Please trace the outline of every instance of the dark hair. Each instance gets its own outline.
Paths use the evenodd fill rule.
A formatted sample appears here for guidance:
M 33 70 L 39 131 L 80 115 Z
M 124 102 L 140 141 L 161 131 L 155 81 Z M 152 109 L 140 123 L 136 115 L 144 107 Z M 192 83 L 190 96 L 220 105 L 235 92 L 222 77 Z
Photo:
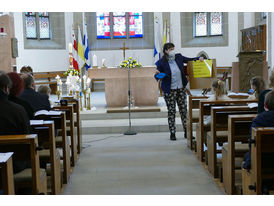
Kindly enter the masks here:
M 163 55 L 164 53 L 163 59 L 167 61 L 168 59 L 168 55 L 165 51 L 171 48 L 174 48 L 176 46 L 172 43 L 165 43 L 163 47 Z
M 34 83 L 34 79 L 32 75 L 29 73 L 25 73 L 21 75 L 22 79 L 23 77 L 24 83 L 25 88 L 31 88 L 32 84 Z
M 11 80 L 12 82 L 12 87 L 10 89 L 10 94 L 14 96 L 18 96 L 23 92 L 24 88 L 24 82 L 22 78 L 21 79 L 20 75 L 15 72 L 11 72 L 7 74 Z
M 270 81 L 269 86 L 270 88 L 274 88 L 274 72 L 272 72 L 270 77 L 269 80 Z
M 6 88 L 6 87 L 10 88 L 12 87 L 12 83 L 9 77 L 5 72 L 0 70 L 0 90 L 4 91 Z
M 264 102 L 266 106 L 269 110 L 274 110 L 274 91 L 271 91 L 267 93 L 265 97 L 265 101 Z
M 262 91 L 266 90 L 265 89 L 265 83 L 263 79 L 261 78 L 263 77 L 257 76 L 255 77 L 254 77 L 250 80 L 250 84 L 254 86 L 255 86 L 255 95 L 257 99 L 259 95 Z
M 29 73 L 33 75 L 33 69 L 29 66 L 23 66 L 20 71 L 20 73 Z

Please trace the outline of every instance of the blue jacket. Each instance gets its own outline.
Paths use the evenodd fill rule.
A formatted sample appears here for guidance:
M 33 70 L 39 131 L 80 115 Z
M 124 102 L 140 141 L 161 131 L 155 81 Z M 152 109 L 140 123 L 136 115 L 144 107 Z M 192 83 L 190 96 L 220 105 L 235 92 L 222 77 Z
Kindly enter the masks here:
M 169 64 L 165 59 L 161 58 L 160 60 L 156 62 L 157 70 L 161 72 L 161 73 L 165 73 L 166 75 L 162 80 L 161 87 L 164 93 L 170 93 L 171 87 L 171 72 Z M 181 72 L 182 79 L 182 83 L 184 87 L 187 85 L 188 81 L 184 73 L 184 63 L 186 63 L 189 61 L 198 60 L 199 58 L 200 57 L 190 58 L 183 56 L 179 53 L 175 55 L 175 60 Z M 154 78 L 158 81 L 160 79 Z

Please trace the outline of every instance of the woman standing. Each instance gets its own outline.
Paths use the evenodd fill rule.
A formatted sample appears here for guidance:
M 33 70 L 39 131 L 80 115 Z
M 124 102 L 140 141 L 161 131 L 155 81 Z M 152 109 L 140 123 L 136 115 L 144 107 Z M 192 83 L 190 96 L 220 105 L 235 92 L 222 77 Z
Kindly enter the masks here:
M 166 43 L 163 48 L 164 56 L 156 63 L 157 67 L 157 70 L 154 77 L 158 80 L 157 74 L 162 73 L 166 74 L 162 81 L 161 86 L 164 94 L 164 98 L 167 106 L 168 112 L 168 121 L 170 133 L 170 140 L 176 140 L 176 134 L 175 136 L 176 130 L 175 124 L 176 106 L 176 101 L 178 106 L 184 130 L 184 134 L 186 139 L 186 114 L 187 110 L 186 103 L 186 90 L 185 88 L 188 82 L 188 81 L 184 73 L 184 63 L 187 63 L 189 61 L 198 60 L 203 61 L 203 57 L 189 58 L 183 56 L 179 53 L 175 54 L 174 47 L 175 47 L 173 43 Z

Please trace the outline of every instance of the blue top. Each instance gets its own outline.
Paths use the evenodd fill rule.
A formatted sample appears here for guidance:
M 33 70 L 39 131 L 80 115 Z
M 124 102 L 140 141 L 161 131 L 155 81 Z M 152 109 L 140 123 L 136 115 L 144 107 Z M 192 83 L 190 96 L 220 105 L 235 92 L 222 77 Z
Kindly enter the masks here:
M 169 63 L 169 62 L 162 58 L 156 63 L 157 67 L 157 70 L 161 72 L 161 73 L 165 73 L 166 75 L 167 76 L 162 79 L 161 87 L 164 93 L 170 93 L 172 81 L 172 79 L 174 79 L 172 75 L 171 67 Z M 186 63 L 189 61 L 198 60 L 199 58 L 200 57 L 190 58 L 183 56 L 179 53 L 175 55 L 175 57 L 174 64 L 177 65 L 178 68 L 180 72 L 177 72 L 176 75 L 177 76 L 173 82 L 174 84 L 174 81 L 176 85 L 178 75 L 182 75 L 181 76 L 182 87 L 185 87 L 187 85 L 188 81 L 184 73 L 184 63 Z M 159 79 L 155 77 L 157 81 Z M 172 67 L 174 70 L 174 65 Z

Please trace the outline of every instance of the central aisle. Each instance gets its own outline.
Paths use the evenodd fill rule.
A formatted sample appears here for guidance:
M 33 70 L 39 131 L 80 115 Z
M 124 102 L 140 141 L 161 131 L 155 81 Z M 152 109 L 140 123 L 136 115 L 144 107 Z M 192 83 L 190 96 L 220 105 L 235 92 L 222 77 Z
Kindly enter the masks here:
M 214 195 L 218 195 L 223 194 L 203 167 L 192 152 L 187 148 L 186 141 L 183 137 L 183 132 L 177 133 L 177 141 L 169 141 L 169 133 L 142 133 L 132 136 L 126 136 L 117 134 L 101 135 L 87 135 L 83 136 L 83 151 L 74 169 L 69 182 L 64 191 L 64 195 L 168 195 L 203 195 L 207 194 Z

